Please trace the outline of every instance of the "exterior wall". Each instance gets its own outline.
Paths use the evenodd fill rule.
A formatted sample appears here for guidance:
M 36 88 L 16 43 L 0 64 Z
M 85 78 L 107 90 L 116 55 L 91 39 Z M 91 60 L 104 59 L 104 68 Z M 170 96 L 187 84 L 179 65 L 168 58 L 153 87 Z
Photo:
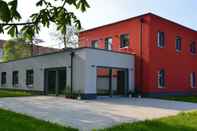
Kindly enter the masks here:
M 42 56 L 34 57 L 11 62 L 5 63 L 1 63 L 0 66 L 0 73 L 2 72 L 6 72 L 7 74 L 7 84 L 3 87 L 5 88 L 9 88 L 14 89 L 16 88 L 12 86 L 12 72 L 15 71 L 19 71 L 19 84 L 17 89 L 31 90 L 36 91 L 44 91 L 44 69 L 48 68 L 65 67 L 69 67 L 70 65 L 70 57 L 69 53 L 59 53 L 55 54 L 47 55 Z M 34 83 L 33 88 L 27 88 L 26 83 L 26 70 L 29 70 L 32 69 L 34 70 Z M 67 78 L 69 79 L 70 75 L 69 74 Z M 1 74 L 0 76 L 0 81 L 1 79 Z
M 149 66 L 150 68 L 149 76 L 150 78 L 148 84 L 149 85 L 144 92 L 147 93 L 185 93 L 190 92 L 197 93 L 197 88 L 194 88 L 194 89 L 190 87 L 190 73 L 195 72 L 197 75 L 197 54 L 192 54 L 190 51 L 190 45 L 192 41 L 196 41 L 197 43 L 197 32 L 168 21 L 164 19 L 157 16 L 151 16 L 151 22 L 149 22 L 150 26 L 151 26 L 150 41 L 150 51 L 151 49 L 150 56 Z M 157 73 L 160 69 L 164 69 L 166 73 L 166 87 L 162 89 L 157 88 Z M 165 33 L 165 47 L 163 48 L 157 48 L 157 31 L 161 31 Z M 182 48 L 181 52 L 176 52 L 175 44 L 175 40 L 178 35 L 182 38 Z
M 10 62 L 6 63 L 0 63 L 0 72 L 7 72 L 6 80 L 7 78 L 7 84 L 3 88 L 15 89 L 19 89 L 35 91 L 44 91 L 44 73 L 45 69 L 62 67 L 66 67 L 67 71 L 67 86 L 71 86 L 71 51 L 75 53 L 73 60 L 73 93 L 90 94 L 96 95 L 96 66 L 114 67 L 128 69 L 129 71 L 129 88 L 134 90 L 134 56 L 126 54 L 117 53 L 101 50 L 83 48 L 74 50 L 50 54 L 41 56 L 37 56 L 33 57 Z M 34 83 L 32 88 L 28 88 L 26 85 L 26 70 L 31 70 L 34 69 Z M 19 83 L 18 87 L 12 87 L 12 71 L 19 71 Z M 0 79 L 1 81 L 1 74 Z
M 150 16 L 148 15 L 143 15 L 138 17 L 131 19 L 123 21 L 108 25 L 89 30 L 80 33 L 80 46 L 83 47 L 90 47 L 91 45 L 91 41 L 96 40 L 100 41 L 99 42 L 99 48 L 104 48 L 105 38 L 112 37 L 113 41 L 112 48 L 112 50 L 117 51 L 124 52 L 132 54 L 135 54 L 135 87 L 141 88 L 139 87 L 143 86 L 141 84 L 141 78 L 140 59 L 141 59 L 140 42 L 141 23 L 140 21 L 142 17 L 146 21 L 150 21 Z M 143 46 L 143 57 L 144 65 L 146 65 L 147 66 L 143 66 L 143 75 L 145 80 L 149 79 L 148 75 L 149 69 L 147 65 L 148 62 L 149 64 L 149 36 L 150 28 L 149 24 L 143 24 L 143 40 L 142 38 Z M 130 44 L 128 48 L 120 48 L 120 35 L 122 34 L 126 34 L 128 33 L 130 37 Z
M 90 49 L 86 48 L 77 52 L 76 52 L 74 64 L 76 67 L 74 68 L 75 74 L 74 79 L 78 81 L 79 82 L 73 82 L 75 83 L 74 86 L 76 90 L 78 86 L 79 87 L 83 87 L 84 91 L 81 92 L 84 92 L 86 94 L 96 94 L 96 89 L 97 67 L 112 67 L 119 68 L 128 69 L 129 78 L 129 82 L 128 85 L 129 89 L 127 90 L 134 90 L 134 83 L 135 85 L 134 76 L 134 60 L 134 56 L 130 55 L 117 53 L 103 50 L 95 49 Z M 77 75 L 77 72 L 81 72 L 79 73 L 83 75 Z
M 104 48 L 104 44 L 105 38 L 112 37 L 113 41 L 112 48 L 115 51 L 120 51 L 130 53 L 136 55 L 135 62 L 135 88 L 145 94 L 151 94 L 158 93 L 156 94 L 168 93 L 172 93 L 174 94 L 179 93 L 196 92 L 197 88 L 193 89 L 190 86 L 189 76 L 191 72 L 197 72 L 197 63 L 196 59 L 197 55 L 192 55 L 189 51 L 189 44 L 193 41 L 197 41 L 197 32 L 195 31 L 175 23 L 155 15 L 150 13 L 143 15 L 126 20 L 115 23 L 92 29 L 85 31 L 80 33 L 80 46 L 91 46 L 90 44 L 92 40 L 99 40 L 99 48 Z M 166 73 L 166 87 L 163 89 L 159 89 L 157 85 L 157 74 L 160 69 L 164 69 Z M 120 34 L 130 33 L 130 46 L 127 48 L 120 49 Z M 165 48 L 161 49 L 157 47 L 157 31 L 161 31 L 165 32 Z M 175 46 L 175 40 L 176 36 L 182 37 L 182 50 L 180 53 L 176 53 Z M 142 53 L 140 50 L 140 34 L 142 33 Z M 143 18 L 142 32 L 141 31 L 141 24 L 140 19 Z M 142 68 L 141 65 L 141 58 L 142 60 Z

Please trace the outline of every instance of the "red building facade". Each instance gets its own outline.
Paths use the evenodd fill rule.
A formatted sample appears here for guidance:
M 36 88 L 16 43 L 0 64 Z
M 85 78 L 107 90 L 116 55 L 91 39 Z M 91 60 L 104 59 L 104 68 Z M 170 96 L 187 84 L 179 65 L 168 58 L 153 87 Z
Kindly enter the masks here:
M 111 50 L 135 54 L 135 86 L 137 92 L 146 95 L 176 95 L 197 94 L 197 85 L 196 81 L 197 71 L 197 44 L 196 46 L 197 38 L 197 32 L 193 30 L 171 21 L 151 13 L 135 17 L 129 19 L 88 30 L 84 31 L 80 33 L 80 47 L 90 47 L 107 49 Z

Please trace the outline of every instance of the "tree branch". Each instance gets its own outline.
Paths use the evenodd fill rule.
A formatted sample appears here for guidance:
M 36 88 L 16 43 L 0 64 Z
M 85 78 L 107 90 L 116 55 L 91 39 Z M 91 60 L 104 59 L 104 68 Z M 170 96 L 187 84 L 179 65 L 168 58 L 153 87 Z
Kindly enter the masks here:
M 30 25 L 34 25 L 34 23 L 33 22 L 26 22 L 22 23 L 0 23 L 1 26 L 15 26 L 13 25 L 18 26 Z

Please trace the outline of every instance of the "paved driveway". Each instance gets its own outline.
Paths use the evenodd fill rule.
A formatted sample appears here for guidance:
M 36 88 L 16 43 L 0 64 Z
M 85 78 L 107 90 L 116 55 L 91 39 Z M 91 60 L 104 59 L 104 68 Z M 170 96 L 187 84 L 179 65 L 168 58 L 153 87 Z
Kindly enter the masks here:
M 85 101 L 69 100 L 64 98 L 40 96 L 38 97 L 11 98 L 4 98 L 0 99 L 0 107 L 11 110 L 17 112 L 26 114 L 41 119 L 61 124 L 67 126 L 71 126 L 79 129 L 85 131 L 91 130 L 93 128 L 100 128 L 109 127 L 116 124 L 124 122 L 132 122 L 142 120 L 157 118 L 176 114 L 182 111 L 187 111 L 197 109 L 197 104 L 169 101 L 160 100 L 152 99 L 139 99 L 117 98 L 104 98 L 92 101 Z

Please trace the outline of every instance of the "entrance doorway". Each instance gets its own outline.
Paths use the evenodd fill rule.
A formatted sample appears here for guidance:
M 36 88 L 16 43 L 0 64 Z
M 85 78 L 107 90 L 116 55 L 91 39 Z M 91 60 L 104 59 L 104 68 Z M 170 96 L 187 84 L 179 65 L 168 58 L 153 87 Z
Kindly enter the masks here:
M 64 95 L 65 90 L 66 86 L 66 68 L 52 68 L 50 69 L 45 69 L 45 94 L 48 95 L 54 95 L 58 96 L 59 95 Z
M 125 71 L 117 71 L 117 95 L 124 95 L 125 93 L 125 88 L 124 88 L 126 83 L 124 82 L 126 82 L 125 79 Z
M 108 68 L 104 68 L 106 67 L 98 68 L 97 66 L 97 77 L 96 86 L 97 96 L 126 96 L 128 93 L 128 70 L 126 69 Z

